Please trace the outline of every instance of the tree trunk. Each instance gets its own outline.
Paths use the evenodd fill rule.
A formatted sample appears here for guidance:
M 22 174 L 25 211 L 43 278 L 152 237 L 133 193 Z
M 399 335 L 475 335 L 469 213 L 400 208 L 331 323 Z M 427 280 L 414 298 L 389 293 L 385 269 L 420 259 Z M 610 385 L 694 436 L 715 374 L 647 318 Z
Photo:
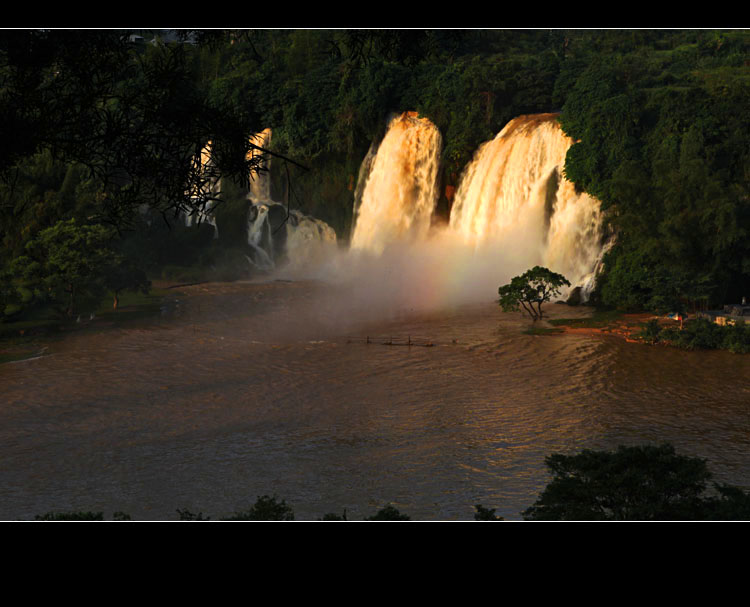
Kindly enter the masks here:
M 529 303 L 528 307 L 525 302 L 521 301 L 520 303 L 526 311 L 531 317 L 534 323 L 535 322 L 540 318 L 537 315 L 536 311 L 534 310 L 533 303 Z
M 70 284 L 68 289 L 70 294 L 69 303 L 67 314 L 69 318 L 72 318 L 74 311 L 74 300 L 75 290 L 74 285 Z

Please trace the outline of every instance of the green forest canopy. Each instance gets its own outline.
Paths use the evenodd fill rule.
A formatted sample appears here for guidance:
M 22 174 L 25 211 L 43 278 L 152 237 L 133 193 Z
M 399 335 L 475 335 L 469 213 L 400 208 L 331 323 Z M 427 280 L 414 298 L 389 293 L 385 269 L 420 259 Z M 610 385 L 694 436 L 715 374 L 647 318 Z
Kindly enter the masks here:
M 346 234 L 351 220 L 353 180 L 372 140 L 381 135 L 387 114 L 412 109 L 431 119 L 443 133 L 442 185 L 454 185 L 479 144 L 493 137 L 512 117 L 527 113 L 559 111 L 562 129 L 578 142 L 570 149 L 564 171 L 571 182 L 600 199 L 616 244 L 607 255 L 595 297 L 604 305 L 634 310 L 715 305 L 738 300 L 750 291 L 749 188 L 750 32 L 739 30 L 271 30 L 189 32 L 170 42 L 163 32 L 5 30 L 0 33 L 0 114 L 6 139 L 0 157 L 0 271 L 9 276 L 0 292 L 0 305 L 15 297 L 11 264 L 40 232 L 64 220 L 114 224 L 121 232 L 120 250 L 137 251 L 142 267 L 153 275 L 171 263 L 212 263 L 243 243 L 241 231 L 230 226 L 242 214 L 243 188 L 255 168 L 244 159 L 249 134 L 272 127 L 272 150 L 312 169 L 293 175 L 293 203 Z M 210 177 L 196 170 L 193 158 L 209 138 L 215 143 L 216 168 L 228 177 L 219 211 L 219 243 L 182 229 L 161 230 L 181 212 L 194 212 L 212 201 L 185 195 Z M 161 218 L 146 229 L 136 209 L 145 203 Z M 192 241 L 207 242 L 206 253 L 195 253 Z M 441 197 L 438 210 L 446 214 L 450 203 Z

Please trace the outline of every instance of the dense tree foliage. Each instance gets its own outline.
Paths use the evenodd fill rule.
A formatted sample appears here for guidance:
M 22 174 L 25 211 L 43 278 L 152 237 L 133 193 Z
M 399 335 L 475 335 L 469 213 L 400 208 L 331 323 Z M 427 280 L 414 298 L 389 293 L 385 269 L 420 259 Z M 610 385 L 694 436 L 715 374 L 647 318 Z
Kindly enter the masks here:
M 750 353 L 750 324 L 740 322 L 735 324 L 719 325 L 706 318 L 698 318 L 692 320 L 680 329 L 676 327 L 662 327 L 655 318 L 645 324 L 639 335 L 645 341 L 649 343 L 666 343 L 685 350 L 708 349 L 721 349 L 728 350 L 734 353 Z
M 495 508 L 489 508 L 485 507 L 480 504 L 476 504 L 475 509 L 474 520 L 479 521 L 503 521 L 504 518 L 495 514 L 496 510 Z
M 721 520 L 746 519 L 750 516 L 750 496 L 738 488 L 717 484 L 709 485 L 712 476 L 704 459 L 676 454 L 671 444 L 657 446 L 620 447 L 615 451 L 601 451 L 585 450 L 575 455 L 551 454 L 545 461 L 553 477 L 534 505 L 522 513 L 527 520 Z
M 135 266 L 131 260 L 119 254 L 110 247 L 114 230 L 97 224 L 89 225 L 77 225 L 74 218 L 43 230 L 26 244 L 26 254 L 15 258 L 10 266 L 10 285 L 14 283 L 23 303 L 49 303 L 63 315 L 69 318 L 81 312 L 95 310 L 108 288 L 114 292 L 115 306 L 120 292 L 124 290 L 149 290 L 149 282 L 142 270 Z
M 6 183 L 11 181 L 27 159 L 45 150 L 57 161 L 84 166 L 98 188 L 98 203 L 94 208 L 98 219 L 121 225 L 126 224 L 143 204 L 164 213 L 195 212 L 214 200 L 207 185 L 220 174 L 246 181 L 251 176 L 253 161 L 246 159 L 249 135 L 254 132 L 255 118 L 244 106 L 233 106 L 225 99 L 209 98 L 207 90 L 195 82 L 185 44 L 134 46 L 124 33 L 113 30 L 5 30 L 0 37 L 0 108 L 6 140 L 0 163 Z M 201 165 L 201 151 L 211 142 L 211 163 Z M 12 199 L 4 201 L 5 208 L 12 206 Z
M 249 510 L 237 512 L 222 520 L 231 521 L 294 521 L 294 512 L 292 507 L 286 504 L 285 500 L 280 500 L 275 496 L 262 495 L 258 497 L 257 501 Z
M 561 121 L 564 130 L 577 141 L 566 158 L 566 176 L 601 201 L 618 241 L 605 260 L 606 271 L 598 287 L 602 303 L 627 309 L 674 310 L 686 307 L 698 308 L 727 301 L 737 301 L 750 290 L 750 250 L 747 237 L 750 226 L 750 149 L 747 144 L 750 133 L 750 65 L 748 55 L 750 36 L 747 32 L 649 32 L 646 39 L 613 50 L 605 42 L 617 36 L 601 36 L 592 41 L 578 40 L 571 50 L 571 59 L 564 64 L 558 84 L 567 83 Z
M 412 520 L 410 516 L 401 512 L 391 504 L 389 504 L 379 510 L 374 514 L 364 519 L 366 521 L 407 521 Z
M 615 243 L 607 254 L 595 298 L 603 304 L 626 309 L 681 310 L 737 301 L 750 290 L 750 149 L 747 144 L 750 127 L 750 33 L 744 31 L 672 30 L 269 30 L 185 32 L 170 42 L 164 32 L 142 32 L 146 41 L 134 42 L 123 31 L 9 30 L 0 34 L 0 118 L 6 138 L 0 158 L 0 273 L 39 232 L 73 216 L 81 223 L 111 223 L 136 230 L 117 237 L 139 240 L 144 270 L 154 277 L 182 264 L 224 267 L 230 276 L 244 256 L 245 187 L 256 166 L 246 158 L 249 134 L 272 127 L 273 178 L 272 195 L 330 223 L 342 237 L 349 233 L 358 169 L 371 143 L 382 136 L 388 114 L 412 109 L 434 121 L 444 137 L 440 186 L 455 185 L 478 146 L 496 135 L 512 117 L 527 113 L 560 112 L 560 125 L 576 142 L 568 153 L 565 173 L 579 187 L 600 199 Z M 203 241 L 200 229 L 184 229 L 177 216 L 197 213 L 217 201 L 218 241 Z M 212 140 L 212 163 L 203 166 L 196 160 L 207 141 Z M 437 211 L 447 215 L 451 202 L 442 194 Z M 222 195 L 209 186 L 220 171 Z M 185 245 L 187 241 L 205 242 L 200 253 Z M 146 222 L 138 211 L 144 204 L 153 210 Z
M 213 185 L 218 177 L 246 184 L 260 162 L 258 156 L 248 158 L 249 136 L 257 130 L 255 118 L 246 106 L 233 106 L 229 99 L 210 99 L 205 81 L 196 77 L 197 66 L 203 65 L 199 48 L 177 42 L 168 44 L 134 44 L 125 33 L 114 30 L 8 30 L 0 33 L 0 114 L 6 142 L 0 155 L 0 275 L 7 277 L 0 292 L 0 312 L 11 317 L 49 301 L 59 303 L 61 286 L 50 284 L 54 276 L 67 281 L 69 315 L 83 295 L 94 302 L 110 290 L 116 303 L 122 289 L 149 287 L 144 272 L 152 269 L 160 244 L 156 238 L 135 254 L 121 255 L 124 250 L 137 250 L 128 240 L 133 230 L 158 221 L 169 229 L 187 216 L 196 217 L 219 198 Z M 77 258 L 53 269 L 42 257 L 53 250 L 62 252 L 62 240 L 50 241 L 50 229 L 60 232 L 62 224 L 74 220 L 87 245 L 75 247 Z M 97 248 L 89 235 L 103 234 L 106 226 L 115 226 Z M 69 276 L 72 267 L 88 271 L 88 278 Z M 226 39 L 225 33 L 208 37 L 212 43 Z M 93 268 L 110 273 L 93 280 Z M 167 248 L 179 249 L 170 237 L 164 244 Z M 123 263 L 102 263 L 107 256 Z M 216 45 L 205 46 L 209 56 Z

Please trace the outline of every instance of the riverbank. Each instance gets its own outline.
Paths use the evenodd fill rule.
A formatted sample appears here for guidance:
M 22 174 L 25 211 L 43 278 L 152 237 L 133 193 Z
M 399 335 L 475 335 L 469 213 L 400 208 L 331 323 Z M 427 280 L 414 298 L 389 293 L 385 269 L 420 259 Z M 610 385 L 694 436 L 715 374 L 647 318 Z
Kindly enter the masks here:
M 608 312 L 595 311 L 590 318 L 573 318 L 551 319 L 547 322 L 552 327 L 529 330 L 529 334 L 568 334 L 609 335 L 623 339 L 628 342 L 668 346 L 684 350 L 727 350 L 736 354 L 750 353 L 750 326 L 740 322 L 732 325 L 720 325 L 704 317 L 693 317 L 681 322 L 673 319 L 644 312 L 627 314 L 614 311 Z
M 0 323 L 0 364 L 23 361 L 48 354 L 53 343 L 73 332 L 106 330 L 136 320 L 150 318 L 160 315 L 172 300 L 183 295 L 178 289 L 183 285 L 167 281 L 154 281 L 152 288 L 147 294 L 139 293 L 125 293 L 120 296 L 118 308 L 114 310 L 111 299 L 105 299 L 94 313 L 82 314 L 73 319 L 64 319 L 53 316 L 49 311 L 41 310 L 36 316 L 13 322 Z
M 649 313 L 624 313 L 617 311 L 595 311 L 590 318 L 572 318 L 552 319 L 547 322 L 563 334 L 609 335 L 620 338 L 633 343 L 644 343 L 638 335 L 649 321 L 656 319 L 660 325 L 667 326 L 678 325 L 677 322 L 662 318 Z
M 633 343 L 643 343 L 639 335 L 648 322 L 655 319 L 665 327 L 678 324 L 673 321 L 656 316 L 650 313 L 625 313 L 615 310 L 593 310 L 590 315 L 581 317 L 548 318 L 544 323 L 545 326 L 532 326 L 525 333 L 532 335 L 557 335 L 572 334 L 595 335 L 607 335 L 620 338 Z

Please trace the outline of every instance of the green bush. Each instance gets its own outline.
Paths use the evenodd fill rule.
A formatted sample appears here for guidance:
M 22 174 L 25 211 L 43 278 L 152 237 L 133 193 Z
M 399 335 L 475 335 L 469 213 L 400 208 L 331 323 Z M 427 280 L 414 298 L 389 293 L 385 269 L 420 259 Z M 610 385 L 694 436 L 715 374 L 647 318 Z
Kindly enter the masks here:
M 664 329 L 661 333 L 660 338 L 682 349 L 690 350 L 699 349 L 718 349 L 723 347 L 726 332 L 728 328 L 716 324 L 705 318 L 698 318 L 685 324 L 682 330 L 675 327 L 671 327 Z
M 320 520 L 325 521 L 347 521 L 346 508 L 341 515 L 334 513 L 328 513 L 324 514 Z
M 263 495 L 258 497 L 257 501 L 249 510 L 242 512 L 236 512 L 231 516 L 221 520 L 230 521 L 294 521 L 294 513 L 292 507 L 286 504 L 285 500 L 278 501 L 276 496 Z
M 209 521 L 211 517 L 205 517 L 200 512 L 196 514 L 186 509 L 183 510 L 177 509 L 180 521 Z
M 746 323 L 738 323 L 735 325 L 731 325 L 724 327 L 723 336 L 721 347 L 735 353 L 750 353 L 750 324 Z
M 669 327 L 661 328 L 657 320 L 653 319 L 644 325 L 638 337 L 650 343 L 666 342 L 676 347 L 687 350 L 704 349 L 724 349 L 736 353 L 750 353 L 750 323 L 739 322 L 735 325 L 719 325 L 704 317 L 688 321 L 681 329 L 677 327 Z
M 500 521 L 504 520 L 503 517 L 498 516 L 495 514 L 496 510 L 495 508 L 490 509 L 485 507 L 480 504 L 476 504 L 475 509 L 474 520 L 479 521 Z
M 408 521 L 412 519 L 407 515 L 402 513 L 392 505 L 390 504 L 381 509 L 375 514 L 364 519 L 366 521 Z
M 746 519 L 750 514 L 750 496 L 739 488 L 711 483 L 712 475 L 704 459 L 676 454 L 672 445 L 665 444 L 658 446 L 621 446 L 615 451 L 601 451 L 585 450 L 575 455 L 552 454 L 544 460 L 554 477 L 532 507 L 523 512 L 524 519 L 531 520 L 716 520 Z
M 660 339 L 662 330 L 657 319 L 650 319 L 636 336 L 650 343 L 657 343 Z

